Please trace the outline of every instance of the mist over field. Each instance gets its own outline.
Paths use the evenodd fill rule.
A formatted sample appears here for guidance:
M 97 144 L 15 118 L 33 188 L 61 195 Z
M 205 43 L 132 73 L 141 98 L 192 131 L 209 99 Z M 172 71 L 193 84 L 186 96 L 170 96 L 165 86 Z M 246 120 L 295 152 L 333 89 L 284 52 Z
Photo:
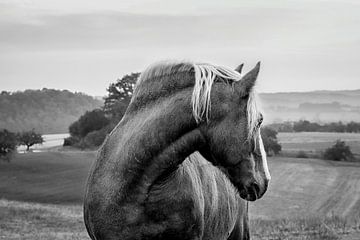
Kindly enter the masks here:
M 260 94 L 264 111 L 266 115 L 265 122 L 269 123 L 289 121 L 307 120 L 312 122 L 323 123 L 335 122 L 342 121 L 342 122 L 359 121 L 360 117 L 360 90 L 348 90 L 346 91 L 323 91 L 301 92 L 264 93 Z

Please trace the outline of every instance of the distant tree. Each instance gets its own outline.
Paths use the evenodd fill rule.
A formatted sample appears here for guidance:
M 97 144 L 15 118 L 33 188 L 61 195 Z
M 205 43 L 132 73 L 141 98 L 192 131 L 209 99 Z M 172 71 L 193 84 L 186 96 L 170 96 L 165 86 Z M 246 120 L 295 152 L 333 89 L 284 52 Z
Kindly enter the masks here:
M 130 102 L 134 89 L 135 85 L 140 73 L 132 73 L 119 79 L 114 83 L 111 83 L 107 89 L 109 95 L 105 99 L 104 107 L 103 107 L 105 114 L 112 120 L 110 121 L 116 122 L 120 121 L 126 110 Z
M 6 92 L 4 91 L 0 93 L 0 129 L 4 128 L 10 131 L 17 132 L 32 130 L 33 128 L 42 133 L 64 133 L 68 131 L 68 126 L 88 110 L 92 110 L 103 106 L 103 101 L 94 98 L 81 93 L 74 93 L 64 90 L 44 89 L 40 90 L 29 90 L 13 92 Z
M 65 139 L 64 142 L 64 146 L 75 146 L 81 143 L 83 140 L 88 134 L 104 128 L 109 125 L 109 121 L 105 116 L 105 114 L 103 110 L 99 109 L 96 109 L 92 111 L 88 111 L 83 115 L 75 122 L 71 124 L 69 128 L 70 136 L 70 137 Z M 96 141 L 94 140 L 96 143 L 100 141 L 98 136 L 99 134 L 97 135 L 97 139 Z M 94 132 L 92 136 L 95 136 Z M 96 144 L 91 144 L 94 145 Z
M 308 158 L 308 156 L 305 151 L 301 150 L 297 153 L 296 158 Z
M 360 123 L 358 123 L 351 121 L 353 122 L 349 122 L 346 126 L 346 132 L 360 132 Z
M 35 145 L 36 144 L 42 144 L 44 141 L 41 134 L 35 132 L 34 129 L 30 131 L 26 131 L 18 134 L 17 138 L 20 145 L 24 145 L 27 147 L 26 151 L 29 151 L 31 146 Z
M 98 130 L 106 126 L 109 122 L 109 121 L 105 116 L 104 112 L 100 109 L 94 109 L 96 110 L 88 111 L 80 117 L 77 121 L 70 125 L 69 130 L 71 136 L 76 136 L 82 138 L 83 138 L 89 133 L 93 131 Z
M 274 129 L 279 132 L 334 132 L 356 132 L 354 133 L 360 132 L 360 122 L 355 122 L 353 121 L 346 124 L 341 122 L 336 122 L 326 123 L 320 124 L 315 122 L 311 122 L 306 120 L 298 120 L 300 121 L 290 122 L 274 123 L 267 125 L 270 127 Z
M 350 149 L 350 147 L 346 145 L 345 141 L 337 140 L 335 144 L 331 147 L 325 150 L 324 155 L 324 159 L 330 160 L 341 161 L 350 161 L 354 159 L 354 156 Z
M 261 135 L 262 137 L 265 150 L 268 155 L 277 154 L 281 151 L 281 146 L 278 142 L 277 137 L 277 133 L 274 129 L 267 127 L 263 127 L 261 130 Z
M 276 123 L 268 124 L 267 127 L 269 127 L 277 131 L 278 132 L 291 132 L 295 131 L 293 129 L 293 124 L 295 123 L 287 121 L 286 122 Z
M 0 131 L 0 158 L 1 160 L 10 161 L 12 154 L 15 152 L 17 144 L 16 134 L 9 131 L 5 129 L 4 129 Z
M 312 132 L 319 131 L 319 130 L 321 126 L 317 123 L 313 123 L 306 120 L 301 120 L 299 121 L 294 123 L 293 130 L 296 132 Z
M 106 128 L 102 128 L 102 129 L 94 131 L 91 132 L 87 134 L 85 138 L 83 139 L 83 143 L 85 147 L 97 147 L 101 145 L 105 139 L 107 135 L 107 133 Z

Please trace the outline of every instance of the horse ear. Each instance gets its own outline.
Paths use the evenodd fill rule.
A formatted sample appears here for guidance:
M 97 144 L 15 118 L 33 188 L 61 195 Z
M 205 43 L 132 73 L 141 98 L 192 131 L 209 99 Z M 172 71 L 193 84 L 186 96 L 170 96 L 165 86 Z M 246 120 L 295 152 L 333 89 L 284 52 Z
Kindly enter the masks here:
M 235 70 L 236 71 L 241 74 L 243 66 L 245 65 L 243 63 L 239 65 Z
M 240 94 L 241 96 L 245 96 L 249 95 L 250 92 L 254 86 L 260 69 L 260 62 L 258 62 L 255 67 L 251 70 L 239 81 L 235 83 L 236 88 Z

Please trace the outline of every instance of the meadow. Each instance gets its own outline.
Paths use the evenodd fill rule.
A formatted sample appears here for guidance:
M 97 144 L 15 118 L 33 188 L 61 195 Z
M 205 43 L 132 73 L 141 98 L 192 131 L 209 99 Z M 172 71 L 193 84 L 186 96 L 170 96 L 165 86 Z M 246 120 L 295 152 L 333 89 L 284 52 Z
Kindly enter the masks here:
M 347 133 L 325 132 L 280 132 L 277 136 L 279 142 L 282 146 L 282 155 L 291 156 L 296 156 L 299 151 L 303 151 L 309 156 L 315 157 L 320 157 L 325 150 L 330 147 L 339 139 L 346 142 L 357 159 L 360 160 L 360 133 Z
M 262 199 L 250 204 L 251 227 L 253 239 L 359 239 L 360 231 L 360 163 L 337 162 L 314 159 L 304 159 L 277 157 L 271 157 L 268 162 L 273 177 L 267 193 Z M 18 154 L 10 163 L 0 162 L 0 239 L 88 239 L 82 218 L 82 199 L 84 186 L 87 175 L 96 153 L 92 151 L 87 152 L 73 151 L 59 152 L 49 152 Z

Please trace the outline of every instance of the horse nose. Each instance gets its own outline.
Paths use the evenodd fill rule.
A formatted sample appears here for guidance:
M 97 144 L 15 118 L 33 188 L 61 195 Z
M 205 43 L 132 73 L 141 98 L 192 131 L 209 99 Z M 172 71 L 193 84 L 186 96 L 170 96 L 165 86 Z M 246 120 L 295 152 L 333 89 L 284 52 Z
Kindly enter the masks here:
M 247 190 L 248 192 L 249 197 L 250 195 L 250 201 L 254 201 L 258 199 L 260 192 L 260 187 L 258 183 L 256 182 L 254 182 L 250 184 Z
M 240 194 L 241 197 L 246 200 L 250 201 L 254 201 L 258 199 L 260 194 L 260 185 L 255 181 L 253 182 L 252 182 L 247 186 L 245 187 L 245 191 L 242 191 Z

